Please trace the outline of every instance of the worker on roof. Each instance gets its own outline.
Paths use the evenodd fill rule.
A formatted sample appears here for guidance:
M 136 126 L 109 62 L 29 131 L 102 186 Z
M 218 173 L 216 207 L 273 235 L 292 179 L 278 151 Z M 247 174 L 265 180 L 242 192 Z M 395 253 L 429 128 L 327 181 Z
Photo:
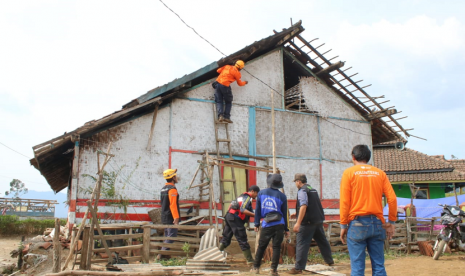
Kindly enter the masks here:
M 231 114 L 230 114 L 232 105 L 233 97 L 231 89 L 230 84 L 236 81 L 239 86 L 244 86 L 249 82 L 241 80 L 241 75 L 240 70 L 244 69 L 244 63 L 242 60 L 238 60 L 234 66 L 226 65 L 218 69 L 217 72 L 220 74 L 216 80 L 213 84 L 213 86 L 215 89 L 215 99 L 217 110 L 218 122 L 234 123 L 230 119 Z M 224 103 L 224 109 L 223 106 L 223 101 Z
M 247 264 L 251 265 L 254 261 L 247 238 L 246 228 L 244 226 L 247 221 L 248 223 L 249 217 L 255 217 L 252 206 L 252 200 L 256 198 L 261 189 L 258 186 L 254 185 L 247 190 L 249 191 L 240 195 L 237 199 L 232 201 L 225 217 L 225 224 L 223 232 L 223 237 L 220 243 L 219 251 L 223 251 L 229 245 L 234 234 L 246 260 Z
M 168 169 L 163 172 L 163 176 L 166 181 L 165 186 L 161 190 L 161 216 L 162 224 L 167 225 L 178 225 L 180 220 L 179 195 L 175 186 L 178 181 L 177 178 L 177 169 Z M 178 229 L 176 228 L 165 228 L 164 231 L 165 237 L 177 237 Z M 173 240 L 165 240 L 164 243 L 173 243 Z M 169 250 L 169 248 L 162 247 L 162 250 Z M 158 259 L 161 259 L 162 255 L 158 255 Z

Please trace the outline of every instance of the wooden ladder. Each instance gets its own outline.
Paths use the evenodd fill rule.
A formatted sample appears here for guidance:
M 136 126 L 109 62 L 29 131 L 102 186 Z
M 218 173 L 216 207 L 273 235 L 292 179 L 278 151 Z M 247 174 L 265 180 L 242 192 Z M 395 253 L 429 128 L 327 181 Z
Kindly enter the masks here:
M 224 122 L 219 122 L 216 110 L 216 105 L 214 102 L 213 107 L 213 116 L 215 129 L 216 151 L 218 160 L 223 159 L 230 160 L 234 159 L 232 154 L 231 143 L 231 139 L 229 134 L 228 123 Z M 232 198 L 234 199 L 238 196 L 237 192 L 235 175 L 234 168 L 230 168 L 231 170 L 231 179 L 225 179 L 221 177 L 221 166 L 217 166 L 218 168 L 218 174 L 220 181 L 220 192 L 222 199 L 223 205 L 231 202 L 229 201 L 224 201 L 225 195 L 230 193 L 224 190 L 224 183 L 233 183 L 233 189 L 234 193 Z M 228 154 L 228 158 L 221 158 L 220 151 L 220 143 L 227 143 Z M 219 128 L 223 125 L 226 133 L 226 139 L 219 138 Z

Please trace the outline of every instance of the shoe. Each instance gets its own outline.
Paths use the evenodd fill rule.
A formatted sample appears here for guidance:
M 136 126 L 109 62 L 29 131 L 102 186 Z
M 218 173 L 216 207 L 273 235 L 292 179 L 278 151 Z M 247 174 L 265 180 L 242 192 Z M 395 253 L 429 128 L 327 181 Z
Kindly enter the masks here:
M 218 118 L 218 122 L 224 122 L 224 117 L 220 115 Z
M 254 263 L 254 258 L 252 256 L 251 251 L 252 250 L 248 249 L 243 251 L 242 252 L 246 260 L 248 266 L 249 265 L 250 265 Z
M 223 250 L 227 247 L 222 243 L 220 243 L 219 250 L 221 251 L 225 251 Z
M 251 268 L 250 273 L 255 274 L 261 274 L 259 272 L 259 268 L 252 267 L 252 270 Z
M 269 273 L 270 276 L 279 276 L 278 271 L 276 270 L 271 269 Z
M 286 273 L 291 274 L 301 274 L 303 273 L 302 270 L 297 269 L 293 268 Z
M 325 264 L 328 266 L 333 266 L 336 264 L 333 262 Z
M 229 123 L 233 123 L 233 121 L 229 119 L 224 118 L 223 121 L 224 122 Z

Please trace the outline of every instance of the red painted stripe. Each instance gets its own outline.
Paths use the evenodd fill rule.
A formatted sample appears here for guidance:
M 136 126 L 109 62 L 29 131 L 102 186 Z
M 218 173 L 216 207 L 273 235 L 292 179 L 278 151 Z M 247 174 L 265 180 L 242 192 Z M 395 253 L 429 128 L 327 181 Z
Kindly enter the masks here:
M 319 167 L 320 171 L 320 199 L 323 199 L 323 183 L 322 168 L 322 164 L 320 159 L 320 167 L 319 165 L 320 169 Z
M 127 213 L 129 214 L 121 213 L 115 213 L 111 214 L 105 213 L 97 213 L 97 217 L 100 219 L 105 220 L 111 220 L 142 221 L 151 221 L 150 217 L 146 214 L 141 214 Z M 76 218 L 81 218 L 81 220 L 84 216 L 84 212 L 77 212 L 76 214 Z M 210 221 L 206 219 L 202 221 L 202 224 L 208 224 Z M 218 223 L 223 223 L 223 219 L 218 219 Z M 215 217 L 212 217 L 212 223 L 215 223 Z M 90 214 L 89 213 L 88 218 L 90 218 Z
M 247 171 L 248 175 L 248 187 L 255 185 L 257 185 L 257 171 L 253 170 L 249 170 Z M 249 165 L 256 166 L 256 162 L 254 161 L 249 161 Z
M 76 200 L 70 200 L 69 203 L 69 212 L 75 212 L 76 210 Z

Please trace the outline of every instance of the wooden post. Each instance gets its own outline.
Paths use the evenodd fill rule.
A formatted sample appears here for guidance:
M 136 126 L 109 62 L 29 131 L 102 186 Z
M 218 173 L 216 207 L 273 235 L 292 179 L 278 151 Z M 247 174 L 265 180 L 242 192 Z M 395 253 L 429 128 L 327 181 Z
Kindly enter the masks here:
M 72 232 L 71 241 L 71 245 L 74 244 L 76 244 L 76 248 L 72 249 L 76 251 L 77 251 L 77 246 L 78 246 L 77 242 L 75 243 L 76 238 L 78 239 L 80 238 L 76 236 L 78 229 L 75 227 L 73 227 Z M 72 266 L 71 270 L 74 270 L 74 267 L 76 262 L 76 258 L 73 258 Z M 70 250 L 71 252 L 71 247 Z
M 149 227 L 143 227 L 143 238 L 142 257 L 142 262 L 147 264 L 149 263 L 150 253 L 150 238 L 151 228 Z
M 453 183 L 453 187 L 456 201 L 456 205 L 459 206 L 459 203 L 456 190 L 456 185 L 457 184 Z
M 158 102 L 155 107 L 155 109 L 153 115 L 152 121 L 151 128 L 149 135 L 147 147 L 147 151 L 150 151 L 151 146 L 151 142 L 153 134 L 153 132 L 155 125 L 156 120 L 159 106 Z
M 132 237 L 128 239 L 128 242 L 129 246 L 132 246 Z M 128 233 L 130 235 L 134 234 L 133 233 L 133 229 L 131 228 L 129 228 Z M 128 254 L 127 252 L 128 257 L 131 257 L 132 251 L 133 250 L 128 250 Z
M 272 145 L 273 163 L 273 173 L 277 173 L 276 166 L 276 160 L 275 141 L 275 120 L 274 101 L 274 92 L 275 91 L 271 90 L 271 106 L 272 124 Z
M 55 273 L 60 272 L 61 264 L 61 245 L 59 241 L 60 235 L 60 220 L 57 218 L 55 218 L 55 230 L 53 240 L 53 265 L 52 272 Z
M 87 259 L 89 240 L 90 227 L 85 227 L 83 233 L 83 237 L 81 251 L 81 255 L 80 268 L 81 270 L 85 270 L 87 266 Z M 79 237 L 76 238 L 79 239 Z
M 25 236 L 22 236 L 21 241 L 20 251 L 19 252 L 17 264 L 18 269 L 21 270 L 23 262 L 23 252 L 24 246 Z

